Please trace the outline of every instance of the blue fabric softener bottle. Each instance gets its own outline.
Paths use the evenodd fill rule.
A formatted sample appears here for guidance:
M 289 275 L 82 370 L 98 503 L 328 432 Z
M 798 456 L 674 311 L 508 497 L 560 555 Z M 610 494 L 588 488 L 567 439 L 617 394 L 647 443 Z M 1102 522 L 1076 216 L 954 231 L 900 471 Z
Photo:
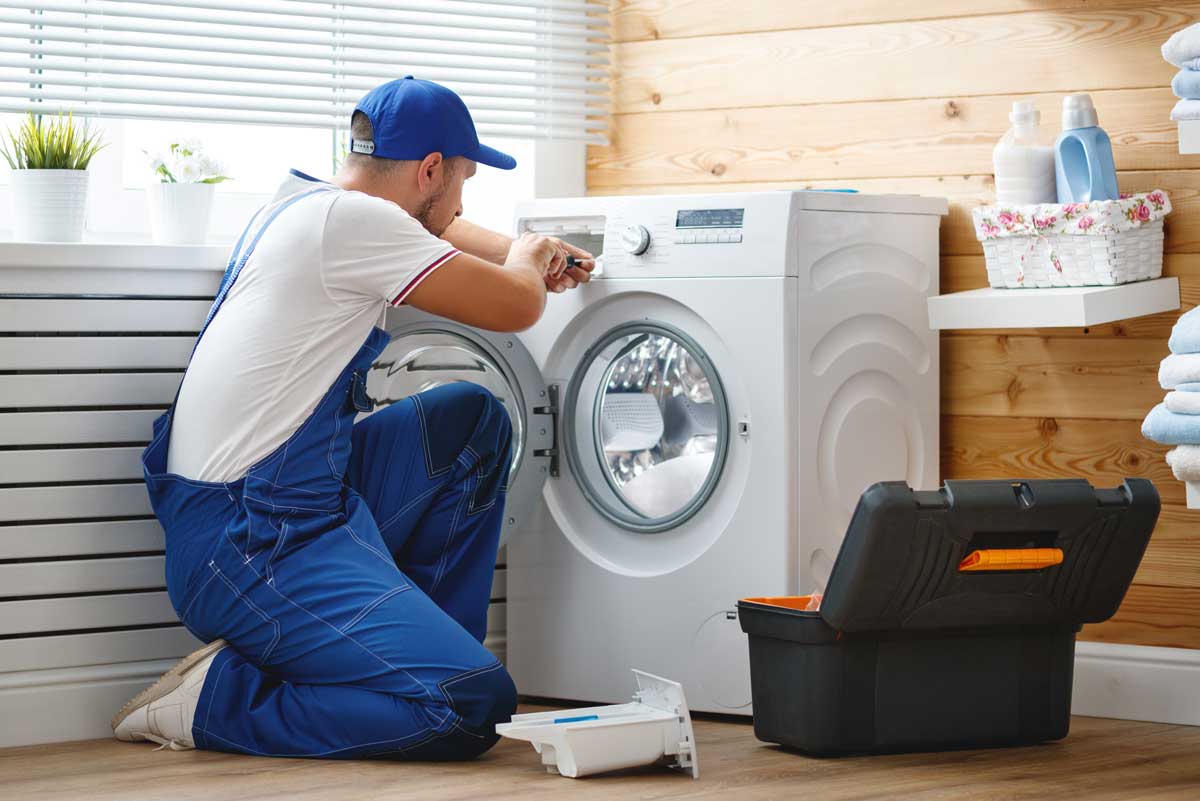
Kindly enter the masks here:
M 1109 137 L 1098 125 L 1098 116 L 1089 94 L 1071 94 L 1063 100 L 1062 131 L 1054 146 L 1058 203 L 1062 204 L 1088 202 L 1098 200 L 1116 200 L 1119 196 L 1113 154 Z

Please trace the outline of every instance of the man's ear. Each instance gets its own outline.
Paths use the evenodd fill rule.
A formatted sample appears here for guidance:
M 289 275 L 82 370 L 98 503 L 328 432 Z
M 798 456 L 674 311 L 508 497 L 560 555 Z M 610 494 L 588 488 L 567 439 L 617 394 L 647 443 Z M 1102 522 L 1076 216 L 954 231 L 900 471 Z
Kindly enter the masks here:
M 429 153 L 422 161 L 418 173 L 418 187 L 423 194 L 431 187 L 439 186 L 443 183 L 442 174 L 447 166 L 440 152 Z

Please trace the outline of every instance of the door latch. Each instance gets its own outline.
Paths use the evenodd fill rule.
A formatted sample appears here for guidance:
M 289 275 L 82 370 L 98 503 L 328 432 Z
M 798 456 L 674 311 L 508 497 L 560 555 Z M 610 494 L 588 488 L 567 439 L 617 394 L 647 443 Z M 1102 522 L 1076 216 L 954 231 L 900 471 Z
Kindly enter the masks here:
M 552 439 L 551 447 L 544 449 L 536 449 L 532 452 L 538 457 L 550 457 L 549 473 L 551 477 L 558 478 L 560 474 L 559 467 L 558 421 L 559 415 L 559 385 L 551 384 L 547 386 L 548 405 L 534 407 L 532 412 L 536 415 L 545 415 L 550 417 L 550 428 Z

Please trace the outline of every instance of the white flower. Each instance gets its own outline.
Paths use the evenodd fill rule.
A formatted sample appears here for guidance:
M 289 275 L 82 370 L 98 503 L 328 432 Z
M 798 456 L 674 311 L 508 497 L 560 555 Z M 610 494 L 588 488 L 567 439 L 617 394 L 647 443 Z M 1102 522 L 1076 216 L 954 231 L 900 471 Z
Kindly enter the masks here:
M 201 155 L 197 157 L 199 161 L 202 174 L 204 178 L 214 177 L 222 174 L 223 169 L 221 164 L 215 160 L 205 155 Z
M 203 176 L 203 171 L 200 159 L 194 156 L 181 158 L 172 171 L 176 178 L 181 182 L 189 183 L 199 181 Z
M 203 149 L 203 143 L 198 139 L 193 137 L 181 138 L 176 146 L 178 150 L 188 151 L 193 154 L 196 154 Z

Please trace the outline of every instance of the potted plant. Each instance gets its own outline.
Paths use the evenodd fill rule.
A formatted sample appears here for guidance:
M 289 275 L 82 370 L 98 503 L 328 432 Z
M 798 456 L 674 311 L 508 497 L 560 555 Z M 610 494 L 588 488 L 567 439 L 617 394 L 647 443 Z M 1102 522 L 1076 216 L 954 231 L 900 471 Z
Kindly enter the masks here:
M 88 166 L 93 156 L 103 147 L 100 132 L 91 132 L 86 124 L 79 124 L 69 115 L 46 119 L 31 112 L 16 130 L 8 130 L 7 141 L 0 141 L 0 150 L 11 168 L 10 183 L 13 193 L 13 220 L 14 236 L 17 240 L 37 241 L 79 242 L 82 238 L 87 210 Z
M 160 244 L 201 244 L 205 242 L 213 203 L 215 185 L 230 179 L 222 173 L 221 165 L 203 153 L 203 145 L 196 140 L 182 140 L 169 144 L 167 154 L 151 156 L 151 166 L 158 181 L 150 186 L 148 201 L 153 241 Z

